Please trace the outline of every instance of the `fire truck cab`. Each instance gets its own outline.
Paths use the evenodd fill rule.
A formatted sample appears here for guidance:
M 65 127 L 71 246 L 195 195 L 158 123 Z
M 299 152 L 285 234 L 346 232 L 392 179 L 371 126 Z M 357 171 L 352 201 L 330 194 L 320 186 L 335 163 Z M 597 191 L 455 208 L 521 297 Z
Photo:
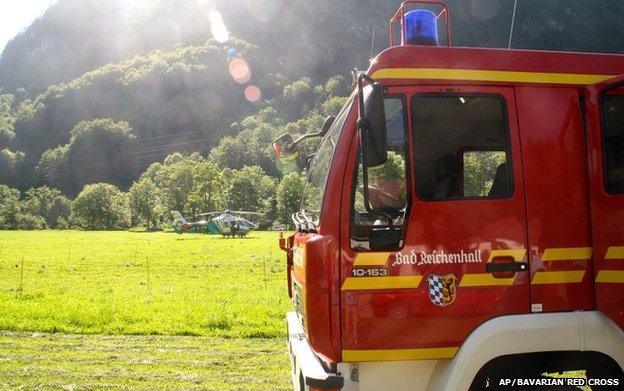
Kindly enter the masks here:
M 583 378 L 592 389 L 622 386 L 624 361 L 624 82 L 624 55 L 453 47 L 451 43 L 449 12 L 443 3 L 406 1 L 391 21 L 391 46 L 374 59 L 368 72 L 358 75 L 358 87 L 327 131 L 309 167 L 300 211 L 293 215 L 298 232 L 279 241 L 286 253 L 289 290 L 295 310 L 287 315 L 293 384 L 298 390 L 456 390 L 498 388 L 507 379 L 535 379 L 540 384 L 567 377 Z M 425 9 L 408 10 L 412 3 L 427 3 Z M 400 42 L 394 40 L 399 26 Z

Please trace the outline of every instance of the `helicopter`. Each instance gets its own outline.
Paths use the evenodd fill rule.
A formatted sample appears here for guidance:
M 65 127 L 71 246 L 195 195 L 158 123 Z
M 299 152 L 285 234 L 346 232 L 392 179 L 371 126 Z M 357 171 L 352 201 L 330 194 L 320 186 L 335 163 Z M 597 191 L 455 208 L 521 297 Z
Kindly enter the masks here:
M 192 232 L 198 232 L 212 234 L 220 234 L 225 237 L 245 237 L 251 231 L 257 228 L 256 224 L 245 219 L 238 215 L 257 215 L 262 216 L 263 214 L 258 212 L 236 211 L 226 210 L 222 212 L 211 212 L 198 214 L 195 216 L 206 218 L 195 222 L 187 222 L 180 212 L 176 211 L 171 212 L 174 217 L 174 221 L 172 222 L 172 226 L 177 233 Z

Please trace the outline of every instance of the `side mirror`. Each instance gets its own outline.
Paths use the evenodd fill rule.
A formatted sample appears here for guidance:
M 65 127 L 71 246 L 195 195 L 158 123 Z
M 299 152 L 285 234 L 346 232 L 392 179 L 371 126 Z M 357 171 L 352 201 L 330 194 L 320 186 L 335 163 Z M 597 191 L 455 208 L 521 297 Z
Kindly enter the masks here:
M 279 162 L 283 164 L 287 164 L 291 162 L 296 160 L 300 155 L 298 148 L 292 137 L 288 134 L 284 134 L 272 142 L 272 147 L 274 151 L 275 155 Z
M 367 127 L 364 133 L 365 137 L 366 153 L 366 162 L 368 167 L 374 167 L 382 165 L 387 161 L 387 139 L 386 120 L 384 102 L 384 93 L 383 86 L 376 82 L 374 82 L 363 88 L 362 92 L 363 98 L 363 106 L 364 110 L 363 117 L 366 121 Z

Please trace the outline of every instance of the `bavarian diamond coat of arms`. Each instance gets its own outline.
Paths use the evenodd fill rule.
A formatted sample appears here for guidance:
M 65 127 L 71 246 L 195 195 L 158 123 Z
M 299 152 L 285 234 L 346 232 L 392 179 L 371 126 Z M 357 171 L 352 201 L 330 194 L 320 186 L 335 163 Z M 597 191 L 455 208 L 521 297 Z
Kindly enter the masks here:
M 456 295 L 456 283 L 457 279 L 454 274 L 448 274 L 440 276 L 438 275 L 431 274 L 428 276 L 429 292 L 429 297 L 432 303 L 438 306 L 443 307 L 450 305 L 455 301 Z

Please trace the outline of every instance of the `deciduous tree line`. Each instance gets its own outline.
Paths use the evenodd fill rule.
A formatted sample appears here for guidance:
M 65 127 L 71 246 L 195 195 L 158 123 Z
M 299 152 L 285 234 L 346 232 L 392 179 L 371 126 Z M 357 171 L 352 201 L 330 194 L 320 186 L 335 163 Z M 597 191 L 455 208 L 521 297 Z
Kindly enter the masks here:
M 163 163 L 154 163 L 125 193 L 114 185 L 106 183 L 87 184 L 73 201 L 62 195 L 59 190 L 45 186 L 28 190 L 22 197 L 19 191 L 0 184 L 0 229 L 62 229 L 113 230 L 140 226 L 149 229 L 156 227 L 167 228 L 171 219 L 169 212 L 177 209 L 191 218 L 198 213 L 228 209 L 261 212 L 265 214 L 259 221 L 265 228 L 275 223 L 287 225 L 290 221 L 290 214 L 297 209 L 304 179 L 299 173 L 289 173 L 279 180 L 269 176 L 258 166 L 247 166 L 240 169 L 222 169 L 215 163 L 195 154 L 187 156 L 176 153 L 167 157 Z
M 272 154 L 271 141 L 281 133 L 301 134 L 318 131 L 327 115 L 336 114 L 345 102 L 348 87 L 343 77 L 332 77 L 325 85 L 314 86 L 309 79 L 303 78 L 284 88 L 284 98 L 290 105 L 283 117 L 270 101 L 259 107 L 256 113 L 231 126 L 234 136 L 223 137 L 206 157 L 198 152 L 189 154 L 175 153 L 169 155 L 161 162 L 152 163 L 133 183 L 131 169 L 122 151 L 129 149 L 136 138 L 130 123 L 107 118 L 79 122 L 72 130 L 69 143 L 45 152 L 36 170 L 45 180 L 46 185 L 23 192 L 2 184 L 0 195 L 0 229 L 77 228 L 95 230 L 125 229 L 130 227 L 143 226 L 148 228 L 167 227 L 171 219 L 169 212 L 176 210 L 191 218 L 199 213 L 226 209 L 262 212 L 265 216 L 258 222 L 265 227 L 275 224 L 290 224 L 290 214 L 298 209 L 305 178 L 299 173 L 293 172 L 283 175 L 278 168 Z M 317 140 L 303 146 L 305 154 L 313 152 Z M 63 194 L 77 194 L 73 200 Z M 7 156 L 5 160 L 16 159 L 20 157 Z
M 345 103 L 348 85 L 344 78 L 335 75 L 323 85 L 315 86 L 309 78 L 302 78 L 284 87 L 282 99 L 289 105 L 287 110 L 278 110 L 281 104 L 266 100 L 255 113 L 231 125 L 230 136 L 223 137 L 209 153 L 172 153 L 162 160 L 151 164 L 138 176 L 126 156 L 128 150 L 136 149 L 139 140 L 129 122 L 108 118 L 99 118 L 79 122 L 71 129 L 69 142 L 44 152 L 35 170 L 44 185 L 23 192 L 9 187 L 11 181 L 6 181 L 0 194 L 0 229 L 74 228 L 96 230 L 124 229 L 131 227 L 167 227 L 171 220 L 170 211 L 177 210 L 191 219 L 197 214 L 227 209 L 262 212 L 261 227 L 290 223 L 290 216 L 298 207 L 304 179 L 300 173 L 283 174 L 277 167 L 270 144 L 279 135 L 287 132 L 294 135 L 318 131 L 327 115 L 336 114 Z M 0 154 L 0 163 L 18 170 L 23 157 L 5 149 Z M 315 140 L 303 146 L 304 153 L 311 153 L 319 141 Z M 149 157 L 152 151 L 148 146 L 141 155 Z M 154 152 L 163 153 L 158 147 Z

